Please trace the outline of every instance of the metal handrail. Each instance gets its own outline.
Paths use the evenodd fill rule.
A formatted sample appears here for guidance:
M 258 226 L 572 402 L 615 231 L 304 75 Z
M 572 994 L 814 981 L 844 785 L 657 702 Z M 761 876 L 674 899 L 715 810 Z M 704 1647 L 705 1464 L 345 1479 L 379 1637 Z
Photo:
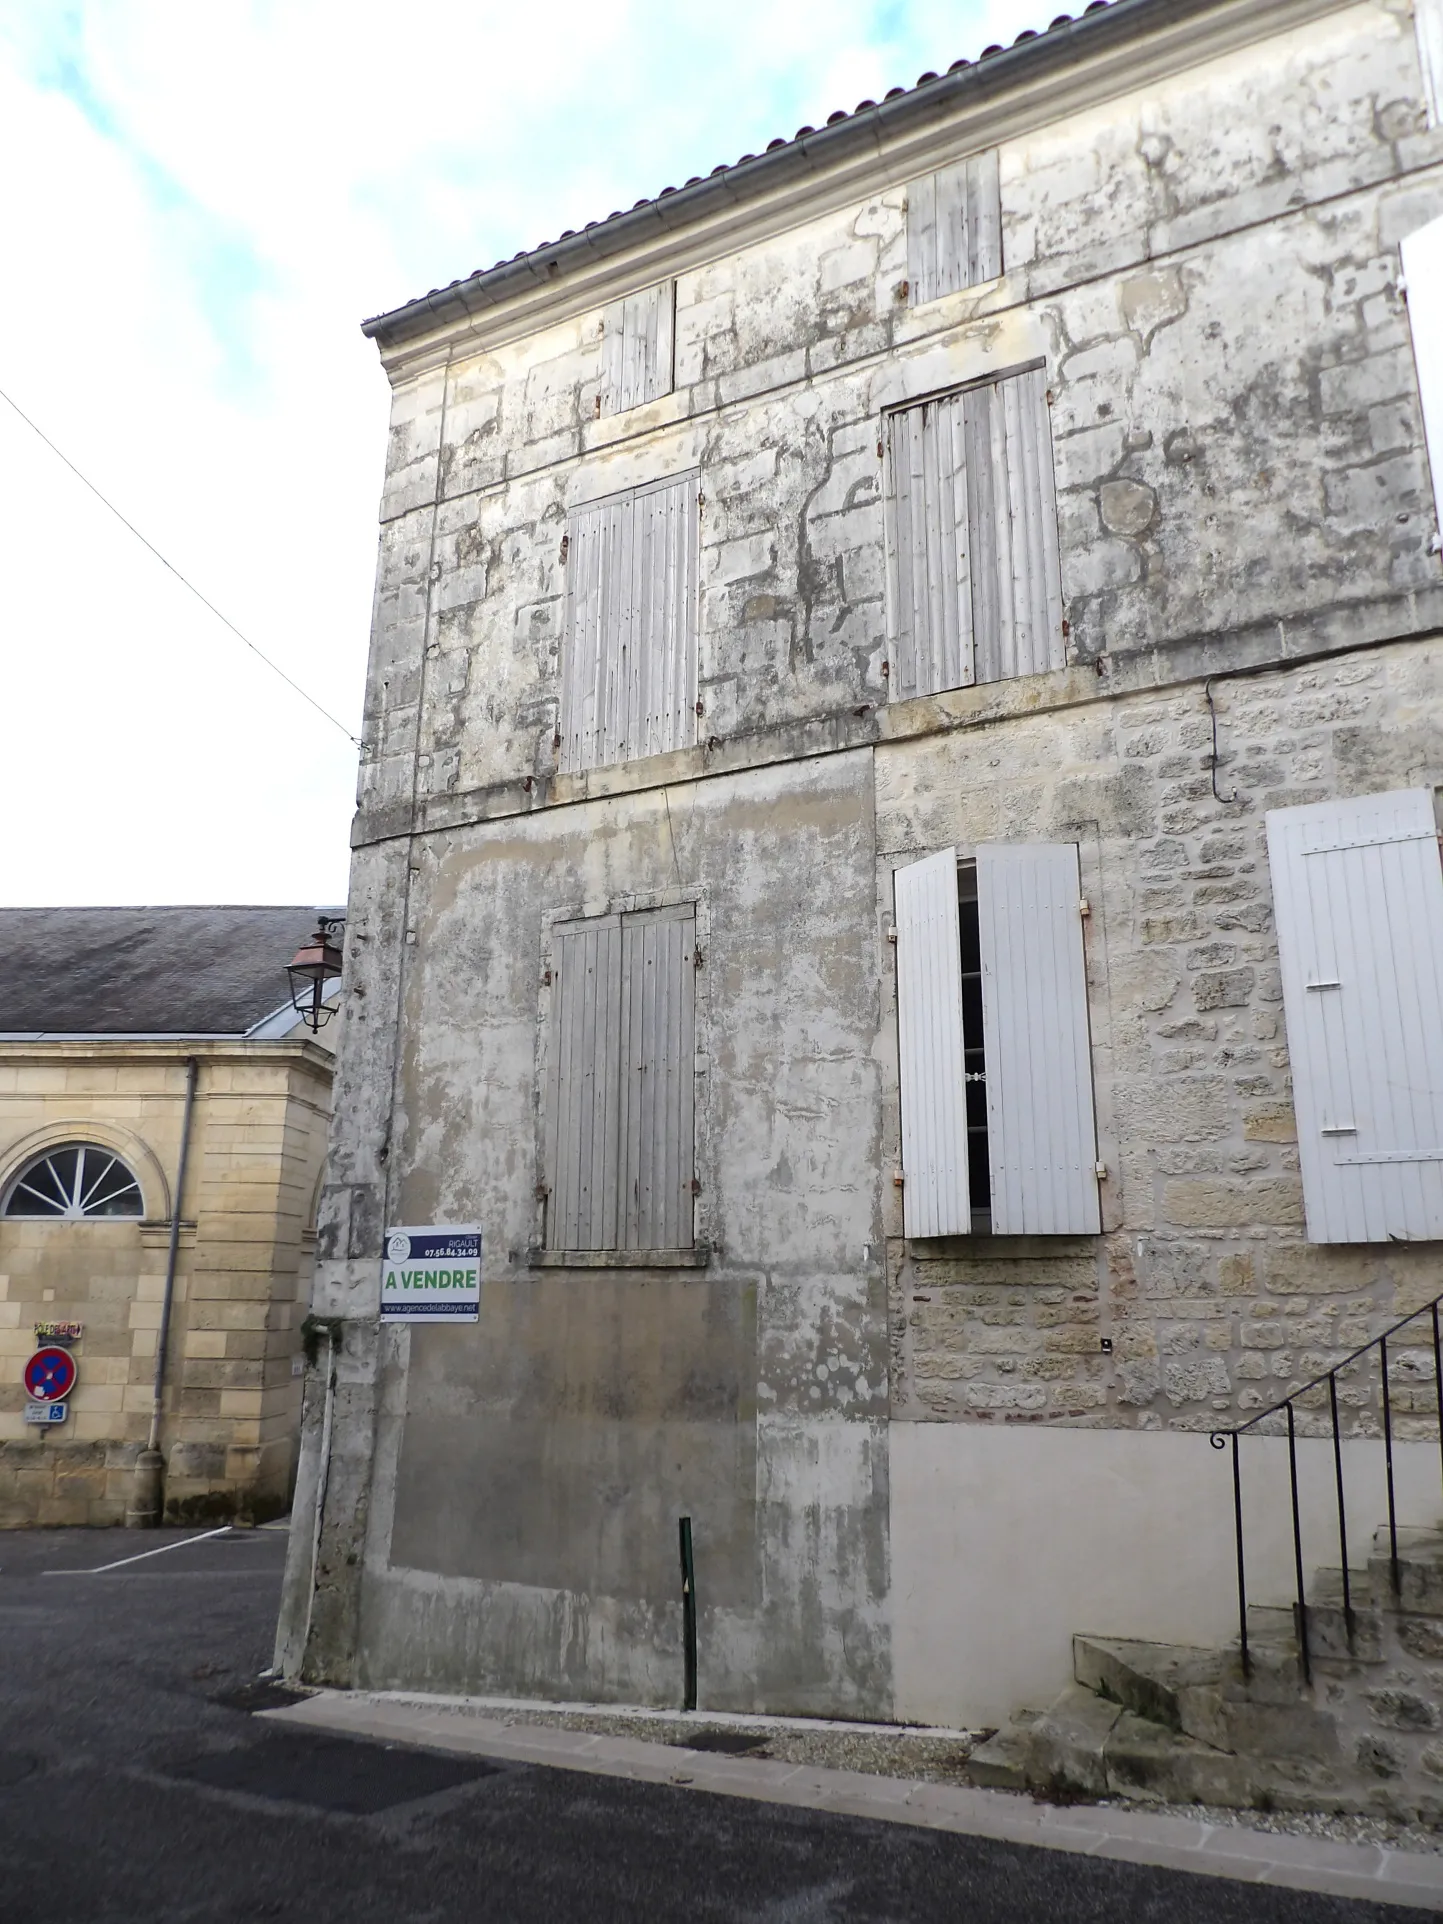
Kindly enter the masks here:
M 1305 1680 L 1311 1684 L 1312 1672 L 1297 1473 L 1295 1403 L 1326 1383 L 1333 1447 L 1344 1614 L 1348 1643 L 1353 1646 L 1355 1624 L 1348 1559 L 1346 1510 L 1336 1378 L 1375 1349 L 1379 1353 L 1389 1537 L 1391 1586 L 1396 1597 L 1400 1592 L 1391 1401 L 1388 1368 L 1388 1340 L 1426 1315 L 1431 1320 L 1440 1456 L 1443 1461 L 1443 1343 L 1440 1339 L 1440 1295 L 1412 1312 L 1273 1405 L 1234 1427 L 1212 1430 L 1209 1443 L 1216 1450 L 1231 1450 L 1238 1595 L 1240 1660 L 1244 1676 L 1250 1674 L 1241 1472 L 1239 1439 L 1272 1416 L 1286 1417 L 1296 1594 L 1295 1612 L 1301 1669 Z

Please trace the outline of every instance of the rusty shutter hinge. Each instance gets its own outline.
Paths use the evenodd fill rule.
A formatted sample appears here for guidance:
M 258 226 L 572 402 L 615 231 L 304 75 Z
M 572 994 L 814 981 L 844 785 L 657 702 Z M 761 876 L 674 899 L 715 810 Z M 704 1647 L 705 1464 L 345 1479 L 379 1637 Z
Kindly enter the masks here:
M 694 1177 L 691 1181 L 690 1186 L 690 1191 L 693 1196 L 700 1195 L 702 1188 L 700 1180 Z
M 543 986 L 548 987 L 552 986 L 552 970 L 548 967 L 543 973 L 542 980 Z

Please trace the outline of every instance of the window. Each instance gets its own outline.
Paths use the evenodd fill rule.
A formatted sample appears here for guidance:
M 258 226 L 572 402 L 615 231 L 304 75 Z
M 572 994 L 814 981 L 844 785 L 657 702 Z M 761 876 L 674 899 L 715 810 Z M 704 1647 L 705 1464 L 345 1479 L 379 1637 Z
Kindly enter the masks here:
M 693 904 L 557 924 L 554 930 L 545 1139 L 546 1247 L 576 1252 L 690 1249 L 693 1245 L 695 928 Z
M 1002 268 L 998 154 L 996 149 L 966 159 L 909 184 L 907 191 L 908 278 L 911 303 L 918 305 L 1001 276 Z
M 1402 1241 L 1443 1237 L 1443 876 L 1430 790 L 1418 789 L 1270 811 L 1267 831 L 1308 1240 L 1321 1243 Z
M 566 773 L 678 749 L 695 744 L 698 478 L 695 474 L 602 499 L 573 511 L 568 530 L 568 605 L 561 708 L 561 767 Z
M 604 416 L 621 413 L 672 391 L 675 284 L 671 280 L 608 305 L 603 315 L 600 411 Z
M 1094 1234 L 1101 1231 L 1078 855 L 1075 844 L 992 844 L 979 846 L 974 862 L 960 866 L 953 848 L 896 870 L 894 875 L 905 1232 L 910 1237 L 967 1234 L 980 1227 L 1001 1234 Z
M 133 1174 L 115 1154 L 94 1144 L 72 1144 L 51 1150 L 31 1161 L 14 1181 L 6 1195 L 3 1214 L 11 1218 L 79 1220 L 106 1217 L 141 1217 L 144 1212 L 142 1192 Z
M 898 410 L 889 416 L 890 466 L 888 551 L 893 613 L 891 696 L 901 700 L 970 684 L 1051 671 L 1065 666 L 1056 505 L 1045 369 L 1037 368 Z
M 1439 527 L 1443 530 L 1443 217 L 1404 237 L 1400 246 L 1416 368 Z M 1443 42 L 1443 25 L 1438 30 Z

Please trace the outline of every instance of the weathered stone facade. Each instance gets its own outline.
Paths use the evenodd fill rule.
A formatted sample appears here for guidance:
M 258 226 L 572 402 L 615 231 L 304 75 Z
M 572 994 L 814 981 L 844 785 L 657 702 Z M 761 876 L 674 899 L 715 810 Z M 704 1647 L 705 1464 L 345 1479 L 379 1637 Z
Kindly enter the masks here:
M 371 323 L 395 388 L 352 887 L 345 1046 L 315 1307 L 345 1322 L 333 1384 L 309 1397 L 300 1510 L 325 1493 L 319 1556 L 297 1532 L 280 1650 L 316 1678 L 666 1700 L 679 1672 L 673 1518 L 697 1523 L 705 1690 L 712 1705 L 912 1715 L 988 1713 L 982 1644 L 936 1648 L 936 1696 L 917 1703 L 931 1628 L 898 1546 L 923 1487 L 905 1426 L 953 1425 L 959 1478 L 979 1424 L 1065 1431 L 1086 1508 L 1086 1432 L 1201 1432 L 1257 1409 L 1443 1286 L 1435 1248 L 1306 1244 L 1263 817 L 1272 807 L 1442 781 L 1443 574 L 1397 242 L 1443 211 L 1443 133 L 1430 127 L 1407 5 L 1121 6 L 905 98 L 908 115 L 742 166 L 712 198 L 704 184 Z M 1034 840 L 1076 843 L 1081 869 L 1104 1231 L 1101 1237 L 902 1237 L 892 871 L 937 849 Z M 537 1266 L 549 922 L 670 901 L 698 905 L 696 1133 L 698 1274 Z M 1038 362 L 1047 368 L 1068 659 L 1060 671 L 889 702 L 886 409 Z M 701 494 L 695 748 L 559 773 L 569 515 L 580 503 L 695 470 Z M 907 298 L 907 182 L 983 146 L 999 149 L 1003 277 L 920 306 Z M 476 1220 L 488 1237 L 480 1333 L 377 1328 L 376 1266 L 384 1223 Z M 599 403 L 605 302 L 675 277 L 674 390 L 619 415 Z M 927 1502 L 961 1501 L 933 1451 Z M 1147 1585 L 1145 1550 L 1122 1592 Z

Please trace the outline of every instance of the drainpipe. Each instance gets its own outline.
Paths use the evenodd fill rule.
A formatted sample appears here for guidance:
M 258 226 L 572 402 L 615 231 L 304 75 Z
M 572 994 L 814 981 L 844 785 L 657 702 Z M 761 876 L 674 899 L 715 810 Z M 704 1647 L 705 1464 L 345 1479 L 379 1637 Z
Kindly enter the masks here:
M 176 1183 L 173 1196 L 166 1271 L 157 1343 L 152 1410 L 147 1445 L 136 1460 L 131 1504 L 126 1507 L 125 1526 L 133 1528 L 152 1527 L 160 1523 L 162 1512 L 162 1488 L 165 1463 L 159 1444 L 168 1343 L 173 1304 L 184 1189 L 198 1076 L 198 1059 L 191 1057 L 186 1060 L 186 1087 Z

